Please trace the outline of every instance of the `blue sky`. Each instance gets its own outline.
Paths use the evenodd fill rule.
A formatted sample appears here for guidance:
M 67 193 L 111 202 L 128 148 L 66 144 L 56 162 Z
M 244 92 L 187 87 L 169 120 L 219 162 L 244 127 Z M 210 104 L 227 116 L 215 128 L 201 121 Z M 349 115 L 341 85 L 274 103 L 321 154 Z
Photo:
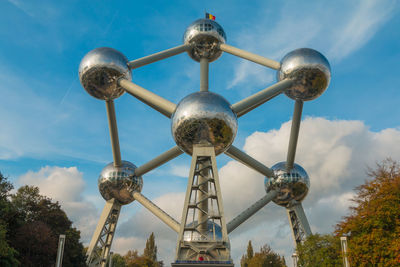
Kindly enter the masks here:
M 0 91 L 2 96 L 0 100 L 0 171 L 11 178 L 16 186 L 26 183 L 38 185 L 43 192 L 60 201 L 82 232 L 86 243 L 90 236 L 98 214 L 104 203 L 97 190 L 97 177 L 101 170 L 112 158 L 104 103 L 88 95 L 79 84 L 78 67 L 83 56 L 95 47 L 108 46 L 121 51 L 131 60 L 182 44 L 183 31 L 192 21 L 204 16 L 205 11 L 213 14 L 225 30 L 229 44 L 279 61 L 287 53 L 299 47 L 310 47 L 322 52 L 331 63 L 332 77 L 330 86 L 320 98 L 305 103 L 297 160 L 310 173 L 312 188 L 304 204 L 313 231 L 329 232 L 340 217 L 346 214 L 353 187 L 364 180 L 366 167 L 389 156 L 399 161 L 400 122 L 399 95 L 400 75 L 396 75 L 400 67 L 400 26 L 399 5 L 397 1 L 253 1 L 249 3 L 242 1 L 31 1 L 10 0 L 0 2 Z M 126 93 L 116 101 L 116 107 L 122 158 L 140 165 L 175 145 L 170 133 L 170 121 Z M 293 101 L 281 95 L 239 119 L 239 132 L 234 144 L 269 166 L 285 158 Z M 132 71 L 134 82 L 176 103 L 186 95 L 199 89 L 199 63 L 182 54 Z M 221 58 L 210 65 L 210 90 L 222 95 L 232 104 L 274 83 L 276 72 L 224 53 Z M 231 237 L 234 259 L 240 258 L 246 240 L 253 239 L 257 246 L 266 242 L 281 253 L 291 255 L 291 241 L 284 211 L 270 204 L 258 215 Z M 189 158 L 185 155 L 144 176 L 143 194 L 164 204 L 167 210 L 179 217 L 180 211 L 168 205 L 179 201 L 185 189 Z M 218 158 L 226 207 L 227 214 L 232 216 L 255 201 L 252 191 L 262 183 L 262 178 L 240 167 L 224 155 Z M 152 218 L 135 202 L 123 209 L 114 250 L 122 252 L 130 248 L 142 249 L 145 239 L 151 231 L 159 232 L 160 244 L 168 247 L 175 242 L 173 233 L 161 234 L 168 229 L 159 223 L 138 233 L 128 227 L 133 223 L 141 224 Z M 244 201 L 235 204 L 231 196 L 244 187 L 251 191 L 242 194 Z M 330 203 L 342 203 L 340 208 L 321 219 Z M 258 225 L 269 225 L 262 240 L 254 235 Z M 170 250 L 161 248 L 161 256 L 168 262 Z M 275 212 L 277 220 L 265 219 Z

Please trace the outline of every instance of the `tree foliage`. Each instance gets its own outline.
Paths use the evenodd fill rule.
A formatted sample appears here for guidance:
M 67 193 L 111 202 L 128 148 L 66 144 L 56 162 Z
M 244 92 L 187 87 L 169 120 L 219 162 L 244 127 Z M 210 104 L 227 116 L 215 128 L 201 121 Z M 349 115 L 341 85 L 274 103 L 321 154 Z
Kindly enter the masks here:
M 351 209 L 351 214 L 336 226 L 335 233 L 339 236 L 345 235 L 348 236 L 349 258 L 351 266 L 400 266 L 400 168 L 399 164 L 389 159 L 378 165 L 376 170 L 370 170 L 369 175 L 372 179 L 368 181 L 356 188 L 356 195 L 352 201 L 356 204 Z
M 0 223 L 0 266 L 54 266 L 57 252 L 59 234 L 66 234 L 66 239 L 64 251 L 63 266 L 85 266 L 85 257 L 83 251 L 83 247 L 80 241 L 80 232 L 76 229 L 72 227 L 72 223 L 62 209 L 58 202 L 53 202 L 50 198 L 40 195 L 38 187 L 29 186 L 23 186 L 14 194 L 9 193 L 13 187 L 4 176 L 0 174 L 0 210 L 1 214 Z
M 118 267 L 163 267 L 163 261 L 157 261 L 157 248 L 154 233 L 151 233 L 148 239 L 147 239 L 143 254 L 139 256 L 139 252 L 136 250 L 129 250 L 123 257 L 119 254 L 113 254 L 113 266 Z
M 155 239 L 153 231 L 147 240 L 143 255 L 144 256 L 156 262 L 157 260 L 157 247 L 155 243 Z
M 306 267 L 323 266 L 328 267 L 341 266 L 342 264 L 341 252 L 340 241 L 338 237 L 330 235 L 323 235 L 315 234 L 309 236 L 302 244 L 298 244 L 297 248 L 298 260 L 298 267 Z
M 241 262 L 241 266 L 244 267 L 285 267 L 286 265 L 284 257 L 276 253 L 267 245 L 265 245 L 260 248 L 260 252 L 253 252 L 253 248 L 251 242 L 252 241 L 249 241 L 246 254 L 242 256 Z

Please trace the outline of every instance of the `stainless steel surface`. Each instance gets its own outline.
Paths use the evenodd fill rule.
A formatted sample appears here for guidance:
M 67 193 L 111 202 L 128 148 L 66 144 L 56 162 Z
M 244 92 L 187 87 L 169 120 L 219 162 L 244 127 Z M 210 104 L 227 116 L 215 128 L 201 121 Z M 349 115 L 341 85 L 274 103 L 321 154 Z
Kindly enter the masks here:
M 231 232 L 248 219 L 258 211 L 266 205 L 273 199 L 277 196 L 277 192 L 273 190 L 272 190 L 263 197 L 241 213 L 233 219 L 228 223 L 227 224 L 227 232 L 229 233 Z
M 204 91 L 204 92 L 208 91 L 209 87 L 209 62 L 207 58 L 201 58 L 200 61 L 200 91 Z
M 226 35 L 222 27 L 218 23 L 213 20 L 207 19 L 199 19 L 192 23 L 186 30 L 184 34 L 183 39 L 184 44 L 189 44 L 193 46 L 188 52 L 189 56 L 196 61 L 200 61 L 201 57 L 207 58 L 211 62 L 217 59 L 221 56 L 222 52 L 217 46 L 221 43 L 226 43 Z
M 303 101 L 299 100 L 296 100 L 294 109 L 293 113 L 291 129 L 287 155 L 286 168 L 288 170 L 292 169 L 294 165 L 296 151 L 301 120 L 303 104 Z
M 156 205 L 139 192 L 136 191 L 132 193 L 133 198 L 143 205 L 145 208 L 151 212 L 165 223 L 173 230 L 178 233 L 180 229 L 180 224 L 173 218 Z
M 175 158 L 183 153 L 178 146 L 174 147 L 155 158 L 148 162 L 140 166 L 135 169 L 135 175 L 137 176 L 141 176 L 158 167 L 171 160 Z
M 300 48 L 289 53 L 281 60 L 281 67 L 277 74 L 278 81 L 280 81 L 288 78 L 294 80 L 294 84 L 284 92 L 287 96 L 295 100 L 301 100 L 306 101 L 314 99 L 320 96 L 325 91 L 329 84 L 331 76 L 331 72 L 329 62 L 322 54 L 315 50 L 308 48 Z
M 187 231 L 184 233 L 183 240 L 186 241 L 195 241 L 216 240 L 222 240 L 222 235 L 221 226 L 216 223 L 214 223 L 211 221 L 207 221 L 207 230 L 201 234 L 197 231 L 193 230 L 194 231 Z M 199 223 L 195 221 L 186 226 L 189 228 L 193 227 Z
M 279 82 L 271 86 L 252 95 L 236 103 L 231 106 L 232 110 L 237 114 L 237 117 L 240 117 L 250 111 L 264 103 L 283 92 L 292 85 L 292 80 L 288 79 Z
M 303 242 L 304 242 L 307 237 L 308 236 L 312 234 L 308 221 L 304 212 L 304 210 L 300 202 L 294 201 L 292 201 L 292 203 L 286 209 L 290 226 L 292 231 L 292 235 L 295 248 L 299 244 Z
M 172 114 L 175 110 L 176 106 L 175 104 L 137 85 L 125 79 L 119 79 L 118 84 L 123 88 L 130 94 L 135 97 L 139 100 L 153 108 L 169 118 L 170 118 Z
M 274 172 L 263 164 L 250 156 L 244 152 L 232 145 L 231 145 L 227 151 L 225 151 L 225 154 L 234 159 L 253 169 L 266 176 L 270 177 L 274 176 Z
M 176 263 L 184 261 L 198 261 L 203 259 L 204 263 L 207 261 L 231 261 L 230 252 L 230 243 L 228 237 L 224 213 L 223 204 L 216 160 L 213 146 L 194 145 L 190 171 L 181 219 L 181 227 L 179 233 L 177 244 Z M 182 266 L 193 266 L 191 264 Z M 180 266 L 178 265 L 172 264 L 172 266 Z
M 162 51 L 154 54 L 137 59 L 129 62 L 128 65 L 130 69 L 138 68 L 145 65 L 150 64 L 157 61 L 170 57 L 177 55 L 190 49 L 192 47 L 188 44 L 184 44 L 179 46 Z
M 277 191 L 278 195 L 272 200 L 277 204 L 286 207 L 292 203 L 292 201 L 296 201 L 301 202 L 306 196 L 308 192 L 310 185 L 310 181 L 308 175 L 304 169 L 298 164 L 294 164 L 294 168 L 289 171 L 286 170 L 286 162 L 282 162 L 275 164 L 271 169 L 275 172 L 275 177 L 266 177 L 265 182 L 265 188 L 267 193 L 273 190 Z
M 115 108 L 113 100 L 106 100 L 106 107 L 109 126 L 110 138 L 112 148 L 112 152 L 114 161 L 114 166 L 116 166 L 117 167 L 121 165 L 121 157 L 119 141 L 117 124 L 116 119 Z
M 122 161 L 120 167 L 115 167 L 113 163 L 108 164 L 107 166 L 103 168 L 98 180 L 98 184 L 99 190 L 103 198 L 107 201 L 114 198 L 122 205 L 131 203 L 134 199 L 132 193 L 136 191 L 139 192 L 142 190 L 143 180 L 141 176 L 136 176 L 135 173 L 136 166 L 128 161 Z
M 211 145 L 215 147 L 215 154 L 219 154 L 225 151 L 232 143 L 236 135 L 238 126 L 236 116 L 230 107 L 230 104 L 220 95 L 210 92 L 197 92 L 187 96 L 181 100 L 172 116 L 171 131 L 176 144 L 185 152 L 191 155 L 193 151 L 193 145 L 200 144 Z
M 278 70 L 280 67 L 280 63 L 274 60 L 266 58 L 250 52 L 231 46 L 227 44 L 221 43 L 219 46 L 220 50 L 242 58 L 256 63 L 270 68 Z
M 105 266 L 115 232 L 116 227 L 118 220 L 121 208 L 121 206 L 119 202 L 113 198 L 106 202 L 97 225 L 94 233 L 91 240 L 86 253 L 87 257 L 86 264 L 91 267 Z
M 80 81 L 84 89 L 92 96 L 99 99 L 104 100 L 114 99 L 122 95 L 125 91 L 117 84 L 117 80 L 122 77 L 131 81 L 131 71 L 127 65 L 128 61 L 124 55 L 115 49 L 106 47 L 100 47 L 102 48 L 97 48 L 87 53 L 81 61 L 79 68 L 79 75 Z

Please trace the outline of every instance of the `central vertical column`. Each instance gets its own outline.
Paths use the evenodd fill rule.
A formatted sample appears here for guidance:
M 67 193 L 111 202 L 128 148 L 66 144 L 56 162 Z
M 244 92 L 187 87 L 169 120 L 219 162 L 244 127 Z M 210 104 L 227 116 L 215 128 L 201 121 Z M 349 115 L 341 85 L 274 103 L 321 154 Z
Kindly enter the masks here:
M 213 266 L 226 267 L 230 267 L 234 266 L 230 256 L 230 248 L 223 208 L 222 200 L 215 154 L 213 146 L 205 145 L 194 145 L 190 172 L 181 223 L 181 228 L 179 233 L 177 245 L 176 260 L 171 266 L 182 267 L 200 266 L 209 267 Z

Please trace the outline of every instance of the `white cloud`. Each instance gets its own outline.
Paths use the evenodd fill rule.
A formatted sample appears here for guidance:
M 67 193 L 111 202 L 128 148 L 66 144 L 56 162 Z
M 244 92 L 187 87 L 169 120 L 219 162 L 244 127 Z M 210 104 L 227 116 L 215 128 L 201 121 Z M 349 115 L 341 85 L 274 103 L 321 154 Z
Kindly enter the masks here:
M 170 169 L 170 174 L 181 177 L 187 178 L 189 174 L 190 168 L 190 166 L 184 165 L 172 165 Z
M 362 121 L 329 120 L 322 118 L 307 118 L 302 121 L 296 158 L 296 162 L 305 168 L 311 179 L 310 193 L 304 201 L 303 206 L 313 231 L 324 233 L 331 232 L 335 224 L 348 213 L 348 208 L 351 203 L 350 199 L 354 196 L 353 187 L 363 183 L 366 178 L 367 166 L 371 166 L 387 157 L 391 157 L 396 160 L 400 160 L 400 152 L 397 148 L 400 138 L 400 129 L 386 129 L 379 132 L 372 132 Z M 255 250 L 266 243 L 270 244 L 275 251 L 285 255 L 286 261 L 290 263 L 293 244 L 291 233 L 287 219 L 285 209 L 271 203 L 230 234 L 232 256 L 237 264 L 245 250 L 248 240 L 252 240 Z M 256 172 L 237 162 L 231 160 L 219 170 L 225 213 L 227 217 L 227 222 L 264 195 L 264 177 Z M 168 265 L 173 259 L 176 243 L 177 235 L 146 210 L 142 209 L 126 222 L 121 224 L 117 233 L 119 242 L 115 249 L 122 253 L 126 252 L 125 248 L 136 249 L 141 253 L 146 239 L 151 232 L 155 233 L 159 249 L 159 257 Z M 268 166 L 285 160 L 290 130 L 290 122 L 286 122 L 278 129 L 271 130 L 267 132 L 256 132 L 247 138 L 243 150 Z M 177 194 L 166 194 L 153 201 L 160 206 L 179 221 L 181 214 L 184 197 L 184 192 Z
M 86 242 L 90 239 L 98 220 L 98 211 L 93 203 L 84 198 L 83 193 L 85 185 L 83 178 L 83 174 L 75 167 L 53 167 L 47 166 L 42 168 L 37 172 L 30 171 L 18 178 L 18 183 L 22 185 L 33 185 L 39 187 L 40 191 L 40 194 L 47 196 L 60 203 L 62 208 L 66 212 L 68 217 L 81 232 L 82 241 Z

